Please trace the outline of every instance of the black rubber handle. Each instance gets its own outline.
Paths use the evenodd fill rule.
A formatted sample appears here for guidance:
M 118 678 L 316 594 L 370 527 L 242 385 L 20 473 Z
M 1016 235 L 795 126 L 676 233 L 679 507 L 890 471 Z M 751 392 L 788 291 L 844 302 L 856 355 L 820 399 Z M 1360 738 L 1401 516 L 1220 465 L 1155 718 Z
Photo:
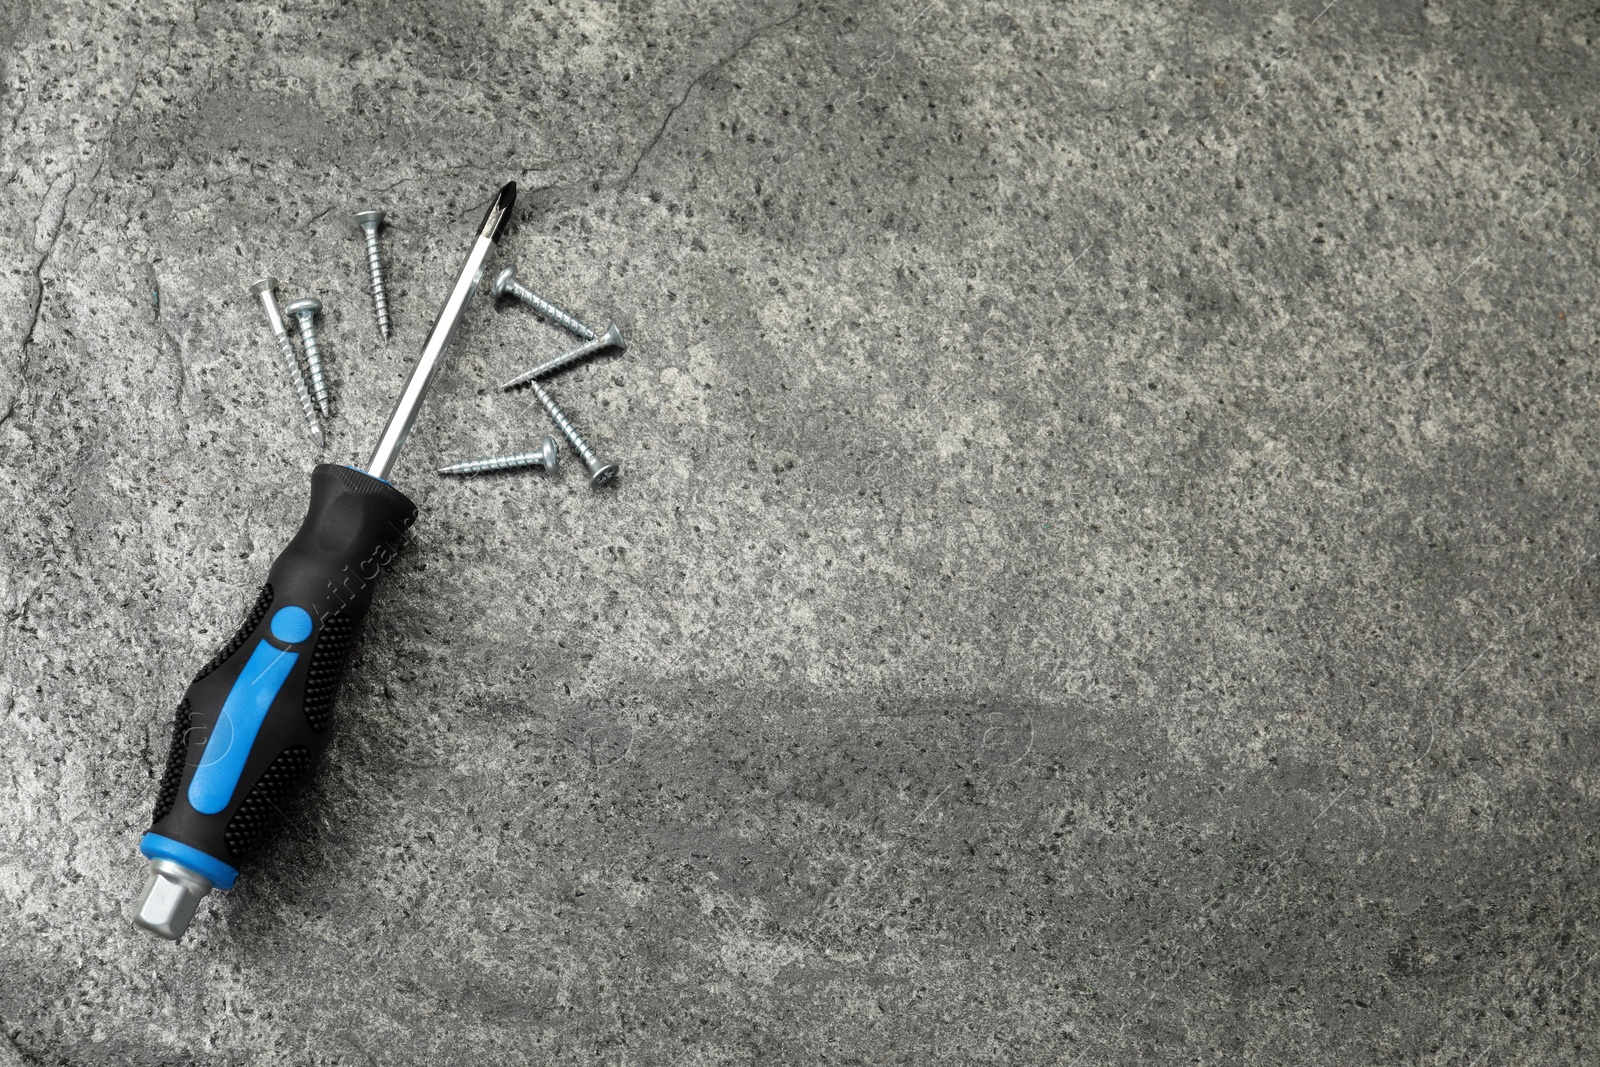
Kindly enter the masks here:
M 267 582 L 240 628 L 194 679 L 180 704 L 150 832 L 141 848 L 149 856 L 183 859 L 185 846 L 205 855 L 191 858 L 203 871 L 222 870 L 222 878 L 212 878 L 223 889 L 232 883 L 224 868 L 210 868 L 207 857 L 235 870 L 261 836 L 275 825 L 286 797 L 306 779 L 328 742 L 333 706 L 358 628 L 370 607 L 376 576 L 398 551 L 404 532 L 416 520 L 415 504 L 385 482 L 351 468 L 327 464 L 316 466 L 307 515 L 296 535 L 271 567 Z

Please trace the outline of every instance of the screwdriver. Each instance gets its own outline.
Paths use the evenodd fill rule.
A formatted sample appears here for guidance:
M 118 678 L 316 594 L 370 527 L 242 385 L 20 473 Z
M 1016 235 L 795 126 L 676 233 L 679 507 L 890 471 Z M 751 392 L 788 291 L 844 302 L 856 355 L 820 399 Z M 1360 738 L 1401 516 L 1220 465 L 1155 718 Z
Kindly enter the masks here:
M 164 939 L 177 940 L 186 931 L 200 902 L 213 889 L 233 888 L 242 862 L 275 826 L 286 798 L 304 783 L 329 741 L 334 704 L 344 667 L 372 599 L 374 579 L 399 550 L 400 538 L 417 517 L 416 505 L 387 481 L 463 315 L 482 278 L 486 260 L 509 224 L 516 184 L 510 181 L 495 194 L 455 283 L 364 470 L 322 463 L 313 470 L 309 509 L 300 529 L 276 561 L 242 625 L 190 684 L 178 708 L 172 740 L 149 831 L 143 835 L 138 849 L 150 862 L 149 875 L 135 908 L 134 924 Z

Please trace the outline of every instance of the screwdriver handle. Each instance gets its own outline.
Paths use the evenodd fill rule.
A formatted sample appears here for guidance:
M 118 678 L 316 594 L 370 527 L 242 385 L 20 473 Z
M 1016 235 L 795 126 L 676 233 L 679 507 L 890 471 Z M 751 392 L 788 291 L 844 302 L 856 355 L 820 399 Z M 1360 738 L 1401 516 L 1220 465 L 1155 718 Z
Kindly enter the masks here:
M 375 578 L 397 552 L 404 532 L 416 519 L 416 505 L 386 482 L 352 468 L 323 463 L 314 468 L 309 509 L 298 532 L 272 566 L 267 581 L 239 629 L 195 677 L 179 705 L 171 745 L 150 828 L 139 846 L 146 858 L 173 862 L 224 890 L 232 887 L 242 860 L 277 822 L 285 799 L 304 782 L 329 741 L 335 698 L 361 623 L 371 603 Z

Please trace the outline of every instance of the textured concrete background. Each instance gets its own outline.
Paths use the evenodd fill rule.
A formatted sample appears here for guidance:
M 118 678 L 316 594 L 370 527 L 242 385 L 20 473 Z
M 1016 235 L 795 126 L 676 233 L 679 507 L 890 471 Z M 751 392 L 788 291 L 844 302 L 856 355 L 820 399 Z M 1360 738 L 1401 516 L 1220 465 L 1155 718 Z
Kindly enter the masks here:
M 1204 4 L 498 3 L 318 0 L 271 4 L 9 0 L 0 9 L 0 741 L 1 1061 L 43 1064 L 1409 1064 L 1594 1064 L 1600 996 L 1597 419 L 1600 17 L 1591 3 L 1387 0 Z M 387 578 L 345 691 L 332 758 L 276 845 L 172 947 L 129 927 L 143 831 L 181 688 L 240 615 L 298 518 L 315 461 L 361 462 L 424 336 L 489 191 L 513 177 L 524 191 L 503 257 L 589 320 L 623 319 L 634 347 L 560 379 L 555 392 L 625 469 L 606 494 L 568 472 L 449 484 L 428 473 L 441 460 L 523 446 L 548 426 L 493 383 L 569 342 L 528 314 L 476 305 L 396 477 L 425 512 L 405 557 Z M 266 270 L 322 300 L 338 410 L 321 457 L 306 438 L 247 283 Z M 377 344 L 351 211 L 384 205 L 398 335 Z

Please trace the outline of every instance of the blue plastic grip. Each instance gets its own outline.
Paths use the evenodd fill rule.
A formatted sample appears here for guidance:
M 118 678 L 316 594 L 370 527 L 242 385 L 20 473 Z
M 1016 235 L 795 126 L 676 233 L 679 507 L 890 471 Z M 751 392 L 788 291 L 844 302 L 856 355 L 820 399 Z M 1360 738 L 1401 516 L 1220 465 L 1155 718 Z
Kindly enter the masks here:
M 146 858 L 170 860 L 209 879 L 217 889 L 227 890 L 232 888 L 238 876 L 237 869 L 193 847 L 156 833 L 148 832 L 141 838 L 140 851 Z
M 262 639 L 257 645 L 227 696 L 212 735 L 205 745 L 203 758 L 189 786 L 188 799 L 191 806 L 201 814 L 218 814 L 229 805 L 259 730 L 274 700 L 298 658 L 298 654 L 278 649 Z
M 306 640 L 313 632 L 313 621 L 310 614 L 304 609 L 297 606 L 287 606 L 274 613 L 270 626 L 272 636 L 287 644 L 294 644 Z

